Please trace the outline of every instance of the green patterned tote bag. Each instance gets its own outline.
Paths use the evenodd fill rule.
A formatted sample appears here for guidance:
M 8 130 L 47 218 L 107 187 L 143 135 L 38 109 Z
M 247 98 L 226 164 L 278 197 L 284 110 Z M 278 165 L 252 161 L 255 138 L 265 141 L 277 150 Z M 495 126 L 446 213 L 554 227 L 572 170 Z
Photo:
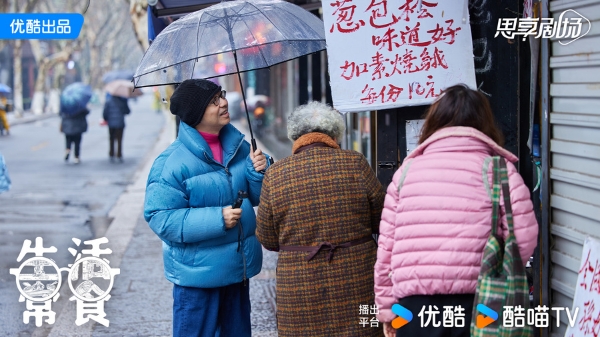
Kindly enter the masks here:
M 529 306 L 529 294 L 524 265 L 520 256 L 515 236 L 508 181 L 508 174 L 504 158 L 493 157 L 493 177 L 492 200 L 493 204 L 492 223 L 492 230 L 484 248 L 482 262 L 476 292 L 471 325 L 471 337 L 533 337 L 532 327 L 517 322 L 512 315 L 520 309 L 514 309 L 520 306 L 525 314 Z M 508 235 L 504 243 L 497 227 L 500 220 L 500 199 L 503 195 L 508 228 Z M 497 317 L 481 306 L 479 311 L 478 304 L 482 304 L 496 312 Z M 505 306 L 511 306 L 512 310 L 503 311 Z

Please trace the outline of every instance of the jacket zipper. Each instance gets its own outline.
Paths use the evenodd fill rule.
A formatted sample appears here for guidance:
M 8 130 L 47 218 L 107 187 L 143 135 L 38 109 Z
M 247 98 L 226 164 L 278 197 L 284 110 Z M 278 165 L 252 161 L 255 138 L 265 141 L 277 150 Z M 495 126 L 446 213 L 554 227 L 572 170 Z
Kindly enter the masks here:
M 243 267 L 243 282 L 245 287 L 247 285 L 246 270 L 247 270 L 246 263 L 246 258 L 244 250 L 244 239 L 245 239 L 244 235 L 243 228 L 241 227 L 242 232 L 241 241 L 241 248 Z M 215 163 L 223 167 L 227 175 L 229 175 L 229 171 L 226 166 L 235 156 L 244 140 L 243 138 L 236 148 L 236 149 L 228 162 L 224 164 L 219 163 L 215 160 L 209 157 L 205 151 L 204 154 L 208 161 L 212 161 L 211 160 Z M 233 186 L 231 180 L 227 179 L 230 183 L 230 188 L 233 192 Z M 238 226 L 242 226 L 240 219 Z
M 242 233 L 241 238 L 241 249 L 242 253 L 243 271 L 243 281 L 245 287 L 247 283 L 246 272 L 247 267 L 246 266 L 246 258 L 244 248 L 244 244 L 245 238 L 242 224 L 240 218 L 239 226 L 241 226 Z M 244 140 L 245 139 L 242 139 L 236 148 L 236 149 L 231 157 L 230 161 L 234 158 L 242 144 Z M 233 186 L 231 186 L 231 187 L 233 191 Z M 245 162 L 245 157 L 244 160 Z M 227 164 L 229 163 L 228 161 Z
M 243 230 L 243 226 L 242 228 L 242 241 L 241 239 L 242 244 L 241 251 L 242 249 L 243 268 L 243 281 L 245 287 L 247 285 L 246 270 L 246 259 L 244 249 L 244 244 L 245 238 Z M 239 225 L 242 226 L 241 222 L 241 220 Z

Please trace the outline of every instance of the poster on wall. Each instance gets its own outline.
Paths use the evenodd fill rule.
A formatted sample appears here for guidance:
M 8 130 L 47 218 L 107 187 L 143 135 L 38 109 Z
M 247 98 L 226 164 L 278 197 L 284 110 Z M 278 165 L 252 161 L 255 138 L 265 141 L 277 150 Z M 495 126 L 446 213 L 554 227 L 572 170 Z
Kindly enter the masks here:
M 574 337 L 597 336 L 600 331 L 600 241 L 587 237 L 584 244 L 580 267 L 578 274 L 572 311 L 573 312 L 578 308 L 579 312 L 574 325 L 568 327 L 564 337 Z
M 404 0 L 400 1 L 374 0 L 323 0 L 322 5 L 326 34 L 328 61 L 334 108 L 344 112 L 368 111 L 408 106 L 430 104 L 445 88 L 461 82 L 476 90 L 472 41 L 468 10 L 468 1 Z
M 406 120 L 406 147 L 407 145 L 406 154 L 407 156 L 415 149 L 419 146 L 419 140 L 424 123 L 425 119 L 418 119 L 416 120 Z

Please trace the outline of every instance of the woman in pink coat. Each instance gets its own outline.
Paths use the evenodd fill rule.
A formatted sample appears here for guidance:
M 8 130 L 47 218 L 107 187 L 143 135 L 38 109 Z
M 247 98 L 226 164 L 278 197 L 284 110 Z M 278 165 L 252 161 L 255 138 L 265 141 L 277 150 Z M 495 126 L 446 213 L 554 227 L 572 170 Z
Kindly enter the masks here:
M 462 85 L 456 85 L 445 90 L 428 110 L 418 146 L 404 161 L 388 187 L 380 227 L 379 244 L 375 269 L 375 301 L 379 309 L 378 319 L 383 322 L 386 337 L 396 336 L 396 332 L 390 322 L 398 316 L 391 311 L 392 304 L 397 303 L 409 309 L 413 315 L 413 321 L 397 330 L 397 336 L 468 336 L 474 298 L 484 245 L 491 231 L 492 203 L 491 199 L 492 173 L 491 156 L 503 156 L 507 162 L 515 234 L 522 260 L 527 261 L 535 249 L 538 230 L 529 191 L 513 164 L 518 158 L 502 147 L 502 135 L 495 125 L 491 108 L 485 96 Z M 464 309 L 464 328 L 443 327 L 444 306 L 460 306 Z M 504 205 L 501 200 L 502 234 L 506 237 L 507 226 Z M 421 321 L 425 324 L 429 320 L 428 328 L 421 328 Z

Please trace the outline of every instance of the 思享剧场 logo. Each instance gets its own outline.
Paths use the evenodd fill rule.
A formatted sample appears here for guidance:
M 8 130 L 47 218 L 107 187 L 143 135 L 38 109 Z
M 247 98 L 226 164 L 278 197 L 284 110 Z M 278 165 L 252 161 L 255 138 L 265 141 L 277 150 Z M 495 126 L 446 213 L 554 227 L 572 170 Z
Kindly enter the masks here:
M 569 9 L 562 12 L 557 19 L 552 17 L 548 18 L 499 18 L 498 21 L 496 33 L 494 37 L 501 35 L 508 39 L 513 39 L 521 35 L 524 42 L 528 35 L 535 38 L 556 38 L 561 45 L 567 45 L 579 39 L 589 33 L 591 29 L 591 22 L 585 17 L 573 9 Z
M 99 256 L 113 253 L 110 249 L 101 249 L 99 245 L 108 243 L 108 239 L 104 237 L 99 239 L 84 241 L 84 245 L 89 245 L 92 249 L 83 249 L 79 252 L 76 248 L 68 248 L 69 252 L 76 257 L 74 263 L 61 268 L 54 261 L 43 254 L 58 252 L 54 246 L 43 248 L 43 238 L 37 237 L 35 241 L 35 247 L 31 247 L 31 240 L 25 240 L 16 262 L 21 262 L 27 254 L 32 253 L 36 256 L 26 260 L 17 268 L 11 268 L 10 273 L 15 275 L 17 287 L 21 295 L 18 302 L 26 301 L 26 309 L 23 313 L 23 320 L 25 324 L 29 323 L 31 317 L 35 317 L 36 326 L 41 326 L 44 318 L 46 323 L 54 324 L 56 314 L 52 309 L 51 304 L 59 298 L 61 286 L 65 281 L 73 294 L 68 300 L 77 302 L 77 316 L 75 320 L 75 325 L 82 325 L 91 319 L 105 326 L 109 326 L 109 320 L 105 318 L 104 303 L 110 299 L 109 293 L 113 286 L 114 276 L 120 273 L 120 268 L 111 268 L 108 260 Z M 82 241 L 74 237 L 72 241 L 79 247 Z M 62 272 L 67 272 L 67 280 L 63 280 Z

